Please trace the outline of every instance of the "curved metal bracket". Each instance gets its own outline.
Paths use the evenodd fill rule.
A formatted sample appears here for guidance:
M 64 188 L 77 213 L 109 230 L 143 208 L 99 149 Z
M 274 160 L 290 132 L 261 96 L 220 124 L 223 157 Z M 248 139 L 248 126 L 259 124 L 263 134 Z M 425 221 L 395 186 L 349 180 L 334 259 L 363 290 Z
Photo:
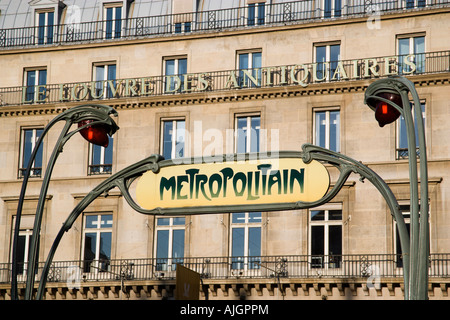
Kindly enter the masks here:
M 387 202 L 395 219 L 398 223 L 401 235 L 402 247 L 404 254 L 409 254 L 409 241 L 404 237 L 408 237 L 402 216 L 397 202 L 389 187 L 376 173 L 366 166 L 355 160 L 341 154 L 316 146 L 309 144 L 302 145 L 302 152 L 292 152 L 292 154 L 300 155 L 305 163 L 309 163 L 313 160 L 317 160 L 334 166 L 339 170 L 340 175 L 335 184 L 320 200 L 313 202 L 297 202 L 289 209 L 303 209 L 315 207 L 326 203 L 332 200 L 338 193 L 344 185 L 351 173 L 356 173 L 373 183 L 383 196 Z M 153 210 L 146 210 L 142 208 L 135 202 L 130 194 L 129 189 L 132 183 L 146 172 L 150 170 L 156 173 L 160 170 L 160 162 L 164 159 L 159 155 L 152 155 L 152 156 L 123 169 L 100 184 L 85 196 L 72 211 L 61 228 L 51 248 L 43 269 L 37 295 L 37 299 L 41 299 L 44 291 L 50 266 L 54 255 L 61 239 L 64 233 L 70 229 L 75 221 L 88 205 L 101 195 L 106 193 L 115 187 L 119 188 L 120 191 L 129 205 L 136 211 L 143 214 L 162 215 L 166 213 Z M 266 209 L 270 211 L 270 207 Z

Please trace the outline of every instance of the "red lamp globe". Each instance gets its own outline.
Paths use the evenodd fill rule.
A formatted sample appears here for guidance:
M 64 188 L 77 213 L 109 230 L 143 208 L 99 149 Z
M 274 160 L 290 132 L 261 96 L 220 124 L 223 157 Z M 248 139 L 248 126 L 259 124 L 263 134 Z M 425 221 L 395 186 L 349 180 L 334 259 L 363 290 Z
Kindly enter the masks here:
M 108 132 L 109 131 L 106 125 L 97 124 L 97 125 L 88 126 L 85 128 L 80 130 L 80 133 L 87 141 L 96 145 L 102 146 L 106 148 L 107 147 L 109 143 Z M 90 123 L 94 122 L 94 120 L 83 120 L 78 123 L 78 127 L 81 127 Z
M 375 117 L 378 122 L 380 127 L 382 127 L 387 124 L 391 123 L 398 119 L 401 113 L 395 108 L 387 103 L 383 101 L 377 100 L 375 103 Z M 380 93 L 378 96 L 391 101 L 401 107 L 403 106 L 401 97 L 399 94 L 391 93 Z

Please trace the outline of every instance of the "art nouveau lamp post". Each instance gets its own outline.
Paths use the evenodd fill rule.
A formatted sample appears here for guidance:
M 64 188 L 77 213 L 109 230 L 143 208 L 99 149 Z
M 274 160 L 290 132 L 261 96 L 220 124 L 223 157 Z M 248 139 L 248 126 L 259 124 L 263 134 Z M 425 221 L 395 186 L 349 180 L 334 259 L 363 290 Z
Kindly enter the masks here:
M 429 246 L 428 197 L 428 182 L 427 161 L 424 126 L 420 100 L 412 82 L 404 77 L 396 76 L 385 79 L 377 80 L 366 89 L 364 102 L 375 112 L 375 117 L 381 127 L 398 119 L 400 115 L 404 116 L 407 133 L 410 186 L 410 206 L 411 210 L 410 235 L 410 256 L 403 259 L 409 259 L 410 270 L 409 277 L 409 297 L 413 300 L 422 300 L 427 299 Z M 417 126 L 420 169 L 420 198 L 419 195 L 419 181 L 417 167 L 415 126 Z M 411 104 L 409 95 L 411 95 L 413 103 Z M 416 121 L 413 118 L 412 107 Z
M 51 127 L 60 121 L 66 121 L 63 129 L 56 143 L 48 163 L 42 184 L 35 216 L 33 231 L 30 243 L 27 269 L 25 300 L 31 300 L 33 295 L 34 281 L 38 259 L 39 243 L 41 225 L 44 205 L 51 174 L 58 155 L 63 151 L 63 146 L 72 136 L 78 132 L 87 140 L 91 143 L 103 146 L 107 146 L 109 140 L 107 135 L 112 136 L 118 129 L 118 127 L 110 115 L 117 116 L 117 112 L 109 106 L 88 104 L 68 109 L 53 119 L 44 129 L 42 134 L 38 140 L 29 160 L 25 173 L 18 204 L 13 240 L 11 294 L 13 300 L 18 300 L 17 285 L 17 246 L 19 234 L 21 216 L 26 189 L 32 165 L 44 137 Z M 77 128 L 69 133 L 69 131 L 73 124 L 78 124 Z

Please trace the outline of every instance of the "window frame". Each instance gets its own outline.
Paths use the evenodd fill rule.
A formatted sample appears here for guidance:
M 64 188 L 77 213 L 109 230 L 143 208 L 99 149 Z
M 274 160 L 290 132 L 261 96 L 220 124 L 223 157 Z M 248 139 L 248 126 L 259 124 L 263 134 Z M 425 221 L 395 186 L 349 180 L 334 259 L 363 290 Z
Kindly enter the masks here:
M 403 116 L 401 114 L 396 123 L 395 129 L 396 131 L 396 150 L 395 154 L 396 160 L 404 160 L 409 158 L 409 152 L 407 146 L 402 148 L 400 146 L 402 135 L 401 125 L 403 124 L 406 131 L 406 124 Z M 426 100 L 421 100 L 422 115 L 423 121 L 423 125 L 426 133 Z M 415 130 L 416 150 L 416 155 L 417 159 L 420 156 L 419 151 L 418 128 L 414 125 Z M 416 120 L 414 107 L 411 108 L 412 113 L 412 117 L 414 124 Z M 415 102 L 409 102 L 412 104 Z M 407 134 L 406 132 L 405 130 L 405 134 Z M 405 141 L 407 141 L 407 137 L 406 139 Z
M 261 152 L 261 113 L 247 113 L 245 114 L 235 114 L 234 119 L 234 153 L 238 154 L 239 153 L 241 154 L 255 152 Z M 245 134 L 246 144 L 244 152 L 239 152 L 239 136 L 240 130 L 238 126 L 239 120 L 244 118 L 246 119 L 246 126 L 247 130 Z M 254 130 L 252 126 L 252 120 L 255 118 L 259 118 L 259 128 L 257 128 L 257 140 L 256 151 L 252 151 L 252 144 L 255 136 L 253 134 Z M 250 128 L 250 135 L 248 129 L 248 128 Z
M 41 103 L 45 102 L 46 94 L 46 88 L 42 88 L 41 86 L 46 86 L 48 81 L 47 82 L 48 74 L 48 70 L 46 66 L 42 66 L 40 67 L 30 67 L 24 68 L 23 75 L 23 85 L 25 88 L 24 96 L 22 98 L 24 103 Z M 35 73 L 34 78 L 34 84 L 29 84 L 29 75 L 30 71 Z M 45 76 L 44 83 L 41 83 L 43 79 L 41 76 L 45 71 Z M 32 98 L 28 97 L 32 94 Z M 41 96 L 44 98 L 42 100 Z
M 97 62 L 93 63 L 92 68 L 92 80 L 94 83 L 94 88 L 91 90 L 95 92 L 95 96 L 92 92 L 91 94 L 93 99 L 109 99 L 114 98 L 115 95 L 113 95 L 111 89 L 108 84 L 108 81 L 113 81 L 113 84 L 116 85 L 117 77 L 117 71 L 118 69 L 116 61 L 106 61 L 104 62 Z M 99 76 L 98 71 L 100 67 L 104 68 L 103 72 L 102 79 L 98 79 Z M 114 79 L 109 79 L 110 73 L 112 66 L 114 66 Z M 101 96 L 99 93 L 100 89 L 101 91 Z M 100 88 L 101 83 L 101 90 Z
M 236 51 L 236 70 L 238 70 L 238 86 L 243 88 L 252 87 L 261 87 L 262 79 L 262 61 L 263 57 L 261 48 L 256 49 L 240 50 Z M 248 63 L 247 67 L 245 68 L 241 66 L 241 55 L 248 55 L 247 59 Z M 254 54 L 259 54 L 260 66 L 254 66 L 255 58 Z M 257 80 L 256 84 L 250 79 L 248 75 L 244 74 L 244 71 L 251 72 L 251 76 Z
M 123 20 L 124 14 L 123 2 L 114 2 L 112 3 L 105 3 L 103 6 L 103 31 L 104 29 L 103 35 L 104 39 L 110 40 L 111 39 L 118 39 L 122 37 L 122 30 L 124 22 Z M 108 19 L 108 10 L 112 9 L 112 15 L 111 19 Z M 120 17 L 118 18 L 116 17 L 118 9 L 120 9 Z M 110 25 L 111 30 L 109 35 L 108 29 Z M 116 29 L 119 28 L 119 31 Z
M 154 247 L 155 267 L 155 271 L 162 272 L 160 271 L 168 272 L 176 270 L 176 264 L 184 261 L 186 254 L 186 216 L 169 216 L 167 217 L 155 217 Z M 173 251 L 174 232 L 179 230 L 184 230 L 183 239 L 183 257 L 173 257 Z M 158 257 L 159 232 L 157 231 L 168 231 L 167 257 Z M 165 225 L 159 225 L 158 221 L 164 220 L 162 219 L 169 219 L 169 224 Z M 183 219 L 183 222 L 179 224 L 174 223 L 175 219 Z M 163 261 L 162 263 L 158 261 Z
M 184 76 L 188 74 L 188 55 L 180 55 L 178 56 L 171 56 L 163 57 L 163 61 L 162 72 L 164 80 L 164 93 L 168 94 L 179 93 L 184 91 L 184 80 L 185 82 Z M 168 67 L 168 61 L 174 61 L 174 73 L 170 75 L 167 71 Z M 185 67 L 186 73 L 180 73 L 180 61 L 185 59 Z M 179 85 L 176 89 L 177 84 L 171 80 L 169 81 L 170 78 L 176 80 L 175 76 L 179 78 Z M 189 91 L 190 87 L 188 90 Z
M 18 170 L 18 177 L 19 179 L 23 178 L 28 165 L 28 163 L 24 163 L 25 151 L 25 139 L 26 131 L 32 131 L 32 143 L 30 153 L 28 156 L 31 156 L 39 138 L 38 137 L 37 130 L 40 130 L 42 135 L 44 130 L 44 126 L 24 126 L 20 128 L 20 142 Z M 39 148 L 41 148 L 40 152 L 41 157 L 40 161 L 41 163 L 41 167 L 35 167 L 36 157 L 38 156 L 39 152 L 37 153 L 30 171 L 30 178 L 41 178 L 42 174 L 44 162 L 44 143 L 42 142 Z
M 165 143 L 165 123 L 172 122 L 172 126 L 171 143 L 171 154 L 170 158 L 165 158 L 166 160 L 173 159 L 178 159 L 188 156 L 186 155 L 187 145 L 187 128 L 186 126 L 187 122 L 185 117 L 176 117 L 172 118 L 160 118 L 160 146 L 159 151 L 162 156 L 166 155 L 165 154 L 164 141 Z M 183 154 L 180 158 L 176 156 L 177 146 L 178 130 L 184 130 L 183 138 L 184 138 Z M 184 122 L 184 128 L 179 128 L 179 123 Z
M 426 72 L 426 63 L 425 59 L 426 47 L 426 32 L 418 32 L 420 33 L 408 34 L 404 34 L 396 35 L 396 52 L 398 59 L 398 72 L 401 76 L 401 74 L 420 74 Z M 404 70 L 403 57 L 406 55 L 414 55 L 414 61 L 416 68 L 413 72 Z M 423 38 L 423 52 L 415 53 L 415 42 L 417 38 Z M 408 38 L 408 53 L 400 54 L 400 41 Z M 418 61 L 418 56 L 422 59 Z
M 341 152 L 341 115 L 341 111 L 339 107 L 332 107 L 328 108 L 319 108 L 313 109 L 313 144 L 330 150 L 331 133 L 330 130 L 330 113 L 338 111 L 339 117 L 338 132 L 336 136 L 337 142 L 336 140 L 337 150 L 331 150 L 337 152 Z M 317 122 L 317 113 L 325 113 L 325 146 L 318 145 L 317 136 L 318 125 Z
M 110 263 L 112 259 L 114 238 L 113 237 L 114 220 L 114 216 L 113 212 L 87 212 L 83 214 L 82 228 L 81 259 L 83 267 L 82 266 L 83 273 L 92 273 L 96 274 L 100 272 L 106 272 L 110 271 Z M 102 261 L 100 258 L 100 248 L 101 234 L 104 233 L 110 233 L 110 250 L 109 254 L 110 256 L 108 260 Z M 95 255 L 94 259 L 90 260 L 86 259 L 86 233 L 96 233 Z M 97 216 L 97 228 L 87 228 L 86 225 L 88 217 Z M 102 216 L 111 216 L 111 226 L 107 228 L 98 227 L 99 223 L 101 225 L 102 220 Z
M 87 144 L 89 145 L 88 173 L 88 175 L 112 174 L 112 170 L 114 159 L 114 137 L 108 136 L 109 142 L 107 147 L 96 145 L 91 143 Z M 100 148 L 100 163 L 96 164 L 93 163 L 94 159 L 94 149 Z M 111 163 L 105 163 L 106 154 L 108 148 L 111 148 Z M 96 169 L 94 168 L 98 168 L 98 172 Z
M 342 258 L 344 246 L 344 221 L 343 217 L 344 213 L 342 204 L 330 203 L 326 205 L 308 210 L 309 231 L 308 234 L 308 250 L 310 258 L 310 268 L 333 269 L 339 269 L 342 265 Z M 319 254 L 313 254 L 312 251 L 312 229 L 316 226 L 323 226 L 324 235 L 323 242 L 323 254 L 321 258 Z M 329 242 L 330 242 L 330 226 L 340 226 L 341 232 L 341 244 L 340 242 L 341 253 L 335 254 L 330 254 Z M 341 220 L 333 220 L 329 219 L 329 211 L 341 211 Z M 315 211 L 324 211 L 324 220 L 312 220 L 312 214 Z M 321 262 L 317 263 L 315 259 L 317 259 Z
M 322 81 L 339 80 L 339 76 L 337 79 L 333 79 L 334 74 L 338 63 L 342 60 L 341 55 L 341 41 L 329 41 L 331 42 L 319 43 L 314 43 L 313 48 L 313 58 L 316 65 L 316 72 L 313 76 L 316 81 Z M 331 60 L 331 46 L 339 46 L 339 52 L 337 60 Z M 325 61 L 318 61 L 318 57 L 317 50 L 322 47 L 325 47 Z M 319 65 L 322 65 L 322 73 L 322 77 L 317 77 L 317 73 L 320 72 Z M 326 67 L 326 77 L 323 76 L 323 71 Z
M 230 240 L 229 251 L 231 262 L 230 266 L 231 270 L 241 270 L 244 272 L 250 270 L 260 270 L 260 265 L 262 253 L 262 240 L 263 212 L 237 212 L 230 214 L 230 233 L 229 238 Z M 250 229 L 259 227 L 260 239 L 259 248 L 260 254 L 253 256 L 249 256 L 250 244 Z M 243 255 L 233 255 L 234 243 L 235 239 L 233 236 L 233 231 L 236 229 L 244 229 L 243 250 Z M 239 214 L 244 214 L 244 222 L 233 222 L 234 216 Z M 260 215 L 256 219 L 261 220 L 258 222 L 250 222 L 250 215 L 255 213 Z M 243 266 L 241 267 L 235 267 L 237 266 Z
M 35 35 L 36 43 L 40 45 L 47 44 L 53 44 L 53 37 L 55 36 L 56 22 L 55 24 L 56 18 L 56 12 L 54 8 L 47 8 L 43 9 L 35 9 Z M 41 18 L 42 14 L 44 18 L 43 25 L 41 25 Z M 51 21 L 49 15 L 53 15 Z

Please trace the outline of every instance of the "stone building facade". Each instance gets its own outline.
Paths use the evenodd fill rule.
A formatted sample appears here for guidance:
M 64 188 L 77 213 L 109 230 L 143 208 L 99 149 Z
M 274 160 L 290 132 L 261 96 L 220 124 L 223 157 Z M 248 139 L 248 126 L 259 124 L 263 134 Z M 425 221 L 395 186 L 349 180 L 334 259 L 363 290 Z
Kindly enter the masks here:
M 262 1 L 224 0 L 50 1 L 0 1 L 0 244 L 0 299 L 11 299 L 11 255 L 15 216 L 24 172 L 32 149 L 45 126 L 57 115 L 69 108 L 88 103 L 109 105 L 119 113 L 115 120 L 120 129 L 111 137 L 108 148 L 91 145 L 77 134 L 66 144 L 54 168 L 46 199 L 39 246 L 41 268 L 55 237 L 68 214 L 92 189 L 113 174 L 153 154 L 161 154 L 167 159 L 235 153 L 287 150 L 300 151 L 304 143 L 316 144 L 359 160 L 379 174 L 394 192 L 408 224 L 409 214 L 409 170 L 403 119 L 380 129 L 371 110 L 364 104 L 364 91 L 374 80 L 394 75 L 405 76 L 413 82 L 422 101 L 428 157 L 430 220 L 430 259 L 428 295 L 430 299 L 448 299 L 450 260 L 449 178 L 450 148 L 446 118 L 449 112 L 450 38 L 448 34 L 450 7 L 446 0 L 353 1 L 349 0 Z M 45 299 L 172 299 L 175 295 L 177 262 L 201 273 L 200 299 L 404 299 L 402 259 L 396 226 L 385 200 L 370 183 L 363 183 L 354 174 L 330 203 L 312 209 L 156 217 L 135 212 L 117 189 L 93 202 L 65 235 L 57 251 L 46 288 Z M 48 133 L 34 163 L 26 195 L 20 229 L 19 297 L 23 297 L 24 277 L 36 206 L 47 163 L 63 125 L 59 124 Z M 337 174 L 329 167 L 332 185 Z

